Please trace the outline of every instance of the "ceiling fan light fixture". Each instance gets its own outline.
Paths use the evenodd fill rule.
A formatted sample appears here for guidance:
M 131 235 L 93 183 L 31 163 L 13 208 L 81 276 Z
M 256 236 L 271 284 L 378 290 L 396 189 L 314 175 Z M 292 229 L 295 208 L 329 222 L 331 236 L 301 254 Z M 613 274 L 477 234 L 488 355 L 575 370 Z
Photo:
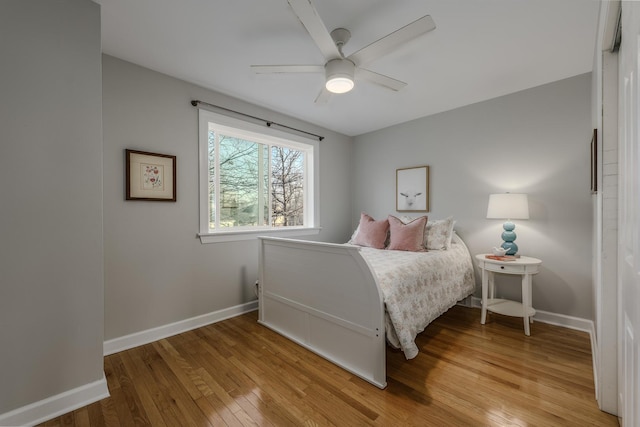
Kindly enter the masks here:
M 354 79 L 355 67 L 354 63 L 346 59 L 335 59 L 330 61 L 325 65 L 326 79 L 325 87 L 329 91 L 333 93 L 339 94 L 348 92 L 354 88 Z
M 334 77 L 327 81 L 325 86 L 327 90 L 333 93 L 340 94 L 348 92 L 353 89 L 354 85 L 354 81 L 348 77 Z

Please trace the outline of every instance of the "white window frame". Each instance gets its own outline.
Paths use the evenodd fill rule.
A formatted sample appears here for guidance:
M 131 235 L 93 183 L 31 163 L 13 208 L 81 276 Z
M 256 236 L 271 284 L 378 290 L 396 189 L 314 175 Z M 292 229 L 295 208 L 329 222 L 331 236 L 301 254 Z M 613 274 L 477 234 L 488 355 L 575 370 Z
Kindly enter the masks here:
M 217 113 L 200 108 L 199 113 L 199 231 L 198 235 L 202 244 L 254 239 L 260 236 L 268 235 L 282 237 L 292 237 L 318 234 L 320 230 L 319 221 L 319 141 L 307 138 L 273 128 L 260 125 Z M 242 137 L 254 142 L 287 146 L 305 151 L 305 176 L 306 186 L 304 196 L 304 226 L 292 227 L 247 227 L 227 228 L 216 230 L 209 230 L 208 159 L 208 141 L 209 123 L 214 123 L 218 130 Z

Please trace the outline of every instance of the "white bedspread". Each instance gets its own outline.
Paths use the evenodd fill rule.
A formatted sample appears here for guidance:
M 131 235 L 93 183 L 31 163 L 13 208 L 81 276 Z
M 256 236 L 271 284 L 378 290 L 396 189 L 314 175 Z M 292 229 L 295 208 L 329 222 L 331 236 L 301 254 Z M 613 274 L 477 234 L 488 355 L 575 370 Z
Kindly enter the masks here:
M 427 325 L 462 299 L 474 292 L 475 283 L 472 260 L 466 246 L 458 236 L 454 235 L 450 249 L 441 251 L 415 252 L 382 250 L 363 247 L 360 253 L 368 263 L 376 276 L 384 297 L 386 333 L 387 340 L 393 347 L 402 349 L 407 359 L 417 357 L 418 349 L 414 342 L 415 338 Z

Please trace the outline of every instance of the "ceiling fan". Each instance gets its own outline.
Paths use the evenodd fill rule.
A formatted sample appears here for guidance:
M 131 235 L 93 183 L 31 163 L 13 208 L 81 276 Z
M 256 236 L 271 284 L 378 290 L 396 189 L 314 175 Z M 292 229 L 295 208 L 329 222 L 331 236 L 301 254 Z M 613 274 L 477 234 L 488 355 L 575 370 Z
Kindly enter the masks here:
M 343 46 L 347 43 L 351 35 L 347 29 L 341 28 L 335 29 L 329 33 L 310 0 L 288 0 L 289 4 L 322 53 L 326 61 L 325 65 L 252 65 L 251 69 L 255 74 L 278 73 L 325 73 L 326 84 L 314 102 L 319 103 L 327 102 L 332 93 L 345 93 L 353 89 L 355 83 L 354 79 L 363 80 L 397 91 L 404 87 L 406 83 L 378 73 L 362 68 L 362 65 L 385 55 L 407 42 L 436 28 L 435 24 L 430 15 L 426 15 L 368 45 L 349 56 L 345 57 L 342 51 Z

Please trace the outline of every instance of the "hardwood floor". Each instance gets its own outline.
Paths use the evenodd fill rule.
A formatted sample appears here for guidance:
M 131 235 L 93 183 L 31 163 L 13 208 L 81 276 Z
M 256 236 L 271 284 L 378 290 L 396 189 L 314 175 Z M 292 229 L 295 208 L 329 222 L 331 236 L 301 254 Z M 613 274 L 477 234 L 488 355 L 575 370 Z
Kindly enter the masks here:
M 119 426 L 140 425 L 163 426 L 242 426 L 253 425 L 276 426 L 406 426 L 618 426 L 617 418 L 598 410 L 594 390 L 590 342 L 588 334 L 535 322 L 530 337 L 524 335 L 521 320 L 492 314 L 485 325 L 479 325 L 480 310 L 456 306 L 431 324 L 418 338 L 419 355 L 408 362 L 400 351 L 387 349 L 388 388 L 381 390 L 339 368 L 257 323 L 257 311 L 106 357 L 105 370 L 111 397 L 42 424 L 46 426 Z

